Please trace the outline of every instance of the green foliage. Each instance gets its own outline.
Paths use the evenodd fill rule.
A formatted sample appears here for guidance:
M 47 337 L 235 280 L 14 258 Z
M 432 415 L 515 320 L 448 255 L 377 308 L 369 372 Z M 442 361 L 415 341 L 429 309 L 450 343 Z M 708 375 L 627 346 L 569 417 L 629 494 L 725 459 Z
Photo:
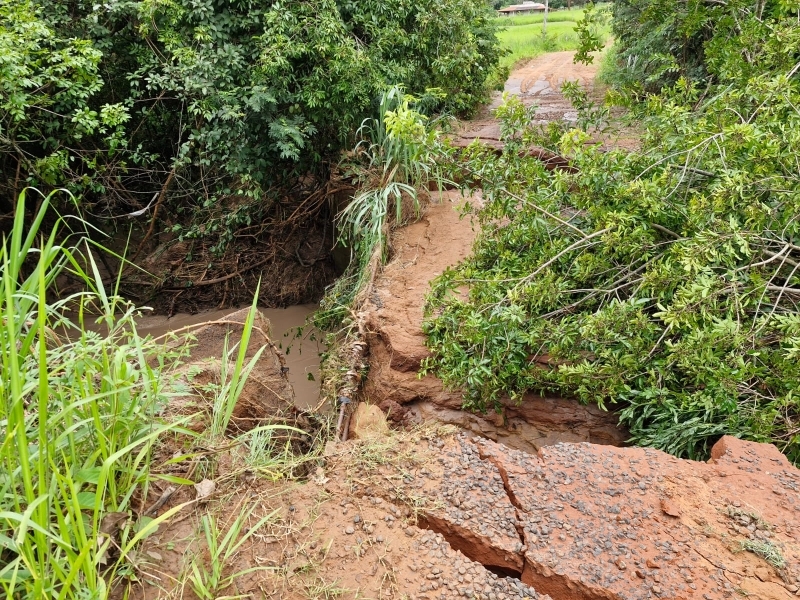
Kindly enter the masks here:
M 228 429 L 235 408 L 250 374 L 266 348 L 265 346 L 257 350 L 251 358 L 245 363 L 247 353 L 257 311 L 256 305 L 259 294 L 260 284 L 255 291 L 253 301 L 242 328 L 242 332 L 234 364 L 230 365 L 230 356 L 236 347 L 229 352 L 228 345 L 229 339 L 225 338 L 223 348 L 223 358 L 220 364 L 221 369 L 219 389 L 216 394 L 212 414 L 212 420 L 210 431 L 211 437 L 222 437 Z
M 757 555 L 764 559 L 767 563 L 777 569 L 783 569 L 786 565 L 786 561 L 780 548 L 775 543 L 770 540 L 761 541 L 748 539 L 741 542 L 741 548 Z
M 592 3 L 589 3 L 583 13 L 582 18 L 575 24 L 575 30 L 579 40 L 579 44 L 578 49 L 575 55 L 574 61 L 586 64 L 592 64 L 594 57 L 589 53 L 601 51 L 604 48 L 606 39 L 606 33 L 609 17 L 608 11 L 605 5 L 599 8 Z
M 797 3 L 770 0 L 754 5 L 743 0 L 674 3 L 667 0 L 621 0 L 613 4 L 613 33 L 617 47 L 617 81 L 645 92 L 656 92 L 682 77 L 694 81 L 711 79 L 716 83 L 729 83 L 735 80 L 740 86 L 750 78 L 766 71 L 788 73 L 798 58 L 791 50 L 799 43 L 800 35 L 797 20 Z
M 225 591 L 240 577 L 251 573 L 270 569 L 270 567 L 255 567 L 244 569 L 225 576 L 225 572 L 236 557 L 242 546 L 266 524 L 276 519 L 277 509 L 261 518 L 251 526 L 245 527 L 255 509 L 255 505 L 251 505 L 236 516 L 224 536 L 220 539 L 220 532 L 216 518 L 211 514 L 204 515 L 201 520 L 201 528 L 208 552 L 208 561 L 201 555 L 195 557 L 190 564 L 190 572 L 187 579 L 196 595 L 203 600 L 214 600 L 225 597 L 236 598 L 241 596 L 220 596 L 219 592 Z
M 428 118 L 411 107 L 419 101 L 396 86 L 383 94 L 378 112 L 378 117 L 365 119 L 358 131 L 361 138 L 352 154 L 345 157 L 340 167 L 344 175 L 358 192 L 336 218 L 337 227 L 340 233 L 338 243 L 351 250 L 351 260 L 347 272 L 328 290 L 314 319 L 319 328 L 335 330 L 347 315 L 354 301 L 386 257 L 386 244 L 389 228 L 403 223 L 405 219 L 419 215 L 420 205 L 418 190 L 427 189 L 433 181 L 441 188 L 443 181 L 438 171 L 433 153 L 438 146 L 439 136 L 437 130 L 428 124 Z
M 490 11 L 483 0 L 368 0 L 307 0 L 300 2 L 217 0 L 112 0 L 101 5 L 85 0 L 0 2 L 0 201 L 9 204 L 24 185 L 66 186 L 102 216 L 141 210 L 162 187 L 173 197 L 180 222 L 174 230 L 184 237 L 219 236 L 218 252 L 236 229 L 259 220 L 302 175 L 319 173 L 353 142 L 355 132 L 383 91 L 396 84 L 421 97 L 431 87 L 441 91 L 431 109 L 469 115 L 487 95 L 486 82 L 495 69 L 500 52 Z
M 107 598 L 123 576 L 136 579 L 134 554 L 140 542 L 188 504 L 174 506 L 155 519 L 142 513 L 141 506 L 153 478 L 186 485 L 193 481 L 151 470 L 154 451 L 164 434 L 181 435 L 190 441 L 198 434 L 181 427 L 199 415 L 189 415 L 166 422 L 162 416 L 185 349 L 184 345 L 161 345 L 136 333 L 137 309 L 105 291 L 91 250 L 103 250 L 89 243 L 83 222 L 58 218 L 47 235 L 40 232 L 41 223 L 52 214 L 53 194 L 40 199 L 38 210 L 26 225 L 26 189 L 17 203 L 13 227 L 0 246 L 0 426 L 5 434 L 0 442 L 0 589 L 6 598 L 18 600 Z M 253 512 L 252 507 L 236 515 L 226 535 L 219 541 L 214 518 L 204 518 L 203 525 L 211 563 L 192 562 L 191 583 L 201 598 L 215 598 L 240 575 L 259 569 L 250 569 L 227 576 L 222 571 L 239 549 L 274 513 L 258 520 L 243 532 Z M 262 347 L 248 363 L 245 354 L 255 315 L 254 305 L 247 318 L 236 358 L 222 356 L 223 380 L 216 386 L 212 422 L 202 442 L 210 448 L 227 430 L 234 404 Z M 284 425 L 264 424 L 235 439 L 249 448 L 247 463 L 252 470 L 273 479 L 281 477 L 294 459 L 288 446 L 280 449 L 270 438 L 275 432 L 304 432 Z M 67 271 L 82 279 L 88 290 L 51 302 L 58 281 Z M 187 457 L 172 457 L 173 464 Z
M 781 32 L 788 45 L 778 53 L 767 40 L 731 37 L 725 25 L 707 41 L 706 69 L 724 84 L 701 86 L 685 78 L 637 109 L 644 129 L 641 151 L 602 150 L 586 132 L 553 125 L 543 131 L 526 127 L 525 109 L 511 98 L 500 111 L 507 148 L 500 157 L 477 146 L 465 152 L 467 184 L 481 183 L 485 206 L 477 211 L 483 227 L 471 257 L 436 280 L 429 299 L 425 327 L 433 357 L 424 364 L 449 386 L 464 388 L 466 406 L 483 411 L 496 405 L 505 393 L 516 399 L 526 392 L 550 392 L 618 408 L 621 421 L 630 428 L 633 441 L 685 456 L 702 457 L 718 436 L 725 433 L 777 444 L 794 463 L 800 461 L 800 361 L 800 222 L 800 182 L 795 154 L 800 144 L 800 81 L 787 55 L 797 57 L 800 49 L 795 19 L 768 5 L 761 15 L 741 9 L 741 28 Z M 546 171 L 536 159 L 519 157 L 520 148 L 535 142 L 569 158 L 575 171 Z M 594 107 L 574 88 L 583 129 L 604 125 L 606 109 Z
M 25 224 L 26 192 L 20 194 L 13 228 L 0 247 L 0 421 L 4 433 L 0 451 L 0 588 L 6 598 L 22 599 L 107 597 L 108 581 L 121 571 L 128 553 L 175 510 L 171 510 L 157 520 L 133 517 L 132 501 L 137 494 L 147 494 L 152 450 L 160 434 L 179 427 L 160 423 L 155 416 L 164 405 L 167 376 L 156 367 L 169 365 L 179 357 L 175 352 L 162 352 L 157 360 L 157 345 L 136 335 L 134 309 L 104 291 L 83 234 L 76 232 L 67 246 L 54 243 L 65 222 L 59 221 L 48 236 L 39 237 L 39 228 L 53 198 L 45 197 L 31 223 Z M 68 269 L 84 279 L 90 291 L 49 303 L 48 297 L 59 275 Z M 103 335 L 89 331 L 86 320 L 94 312 L 108 332 Z

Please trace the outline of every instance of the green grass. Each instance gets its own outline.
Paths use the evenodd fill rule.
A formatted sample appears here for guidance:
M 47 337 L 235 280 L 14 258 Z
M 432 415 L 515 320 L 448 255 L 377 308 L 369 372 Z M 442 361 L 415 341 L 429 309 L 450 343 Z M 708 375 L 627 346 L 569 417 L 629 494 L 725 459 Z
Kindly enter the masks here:
M 173 351 L 136 332 L 137 308 L 106 291 L 92 253 L 93 247 L 80 219 L 59 219 L 49 207 L 53 194 L 26 204 L 26 196 L 38 192 L 28 189 L 19 196 L 12 230 L 3 236 L 0 248 L 0 495 L 0 597 L 16 600 L 105 600 L 111 588 L 125 576 L 135 580 L 135 560 L 128 561 L 141 541 L 192 501 L 172 507 L 155 520 L 141 513 L 149 484 L 155 477 L 175 485 L 191 485 L 194 481 L 150 470 L 153 453 L 165 433 L 198 436 L 181 426 L 195 418 L 194 414 L 166 422 L 161 416 L 172 388 L 174 371 L 186 354 L 184 345 Z M 236 400 L 259 352 L 246 364 L 245 355 L 256 309 L 253 304 L 247 318 L 239 347 L 225 348 L 225 373 L 213 403 L 212 425 L 201 440 L 209 448 L 226 432 Z M 235 441 L 254 447 L 256 434 L 261 436 L 259 451 L 250 467 L 274 466 L 283 459 L 267 456 L 268 432 L 289 427 L 265 424 Z M 67 271 L 84 283 L 85 291 L 60 298 L 55 284 Z M 248 537 L 236 534 L 234 544 L 229 534 L 217 548 L 216 567 Z M 198 566 L 199 585 L 226 586 L 234 576 L 208 578 Z M 88 320 L 103 324 L 103 334 L 91 331 Z M 52 223 L 47 234 L 39 229 L 45 219 Z M 207 521 L 207 538 L 213 522 Z
M 515 26 L 535 24 L 541 24 L 545 18 L 543 12 L 534 14 L 506 17 L 499 17 L 495 19 L 495 23 L 506 26 Z M 548 12 L 548 28 L 550 23 L 565 22 L 576 22 L 583 16 L 583 9 L 573 9 L 571 10 L 557 10 Z
M 244 569 L 228 575 L 224 575 L 226 568 L 232 561 L 246 541 L 256 533 L 261 527 L 274 519 L 279 511 L 278 509 L 263 517 L 252 526 L 244 527 L 257 505 L 253 504 L 247 509 L 238 514 L 224 536 L 220 539 L 221 532 L 216 519 L 212 514 L 204 515 L 200 521 L 208 554 L 208 561 L 201 555 L 195 555 L 190 564 L 190 572 L 187 578 L 195 594 L 202 600 L 215 600 L 219 598 L 246 598 L 246 595 L 220 596 L 219 592 L 223 591 L 230 587 L 238 577 L 257 571 L 268 570 L 274 567 L 261 566 Z
M 156 353 L 155 343 L 136 335 L 134 308 L 105 293 L 87 236 L 60 218 L 46 235 L 39 232 L 53 194 L 41 200 L 37 214 L 26 213 L 26 191 L 19 196 L 12 232 L 3 238 L 0 252 L 0 427 L 4 434 L 0 448 L 0 585 L 4 597 L 20 600 L 47 598 L 71 599 L 106 598 L 110 584 L 133 548 L 176 510 L 167 511 L 159 520 L 135 518 L 134 501 L 145 494 L 150 474 L 151 452 L 160 434 L 178 427 L 161 423 L 155 417 L 164 400 L 165 380 L 149 361 Z M 88 291 L 52 301 L 53 285 L 66 270 L 83 280 Z M 90 314 L 103 322 L 109 333 L 101 335 L 87 331 L 85 324 Z M 162 361 L 177 358 L 166 354 Z
M 507 67 L 511 68 L 525 60 L 531 59 L 549 52 L 576 50 L 578 46 L 578 37 L 575 31 L 575 24 L 583 15 L 583 9 L 555 11 L 548 14 L 547 29 L 547 37 L 543 36 L 542 31 L 544 15 L 540 14 L 497 18 L 495 22 L 506 28 L 498 33 L 498 38 L 505 49 L 509 50 L 508 54 L 501 59 L 501 67 Z M 611 31 L 607 28 L 603 32 L 606 36 Z

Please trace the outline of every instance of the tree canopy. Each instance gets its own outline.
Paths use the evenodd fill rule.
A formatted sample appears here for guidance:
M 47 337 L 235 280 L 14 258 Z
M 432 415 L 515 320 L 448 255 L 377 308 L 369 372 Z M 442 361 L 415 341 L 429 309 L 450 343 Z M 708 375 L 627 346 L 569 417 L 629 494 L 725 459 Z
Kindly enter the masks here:
M 182 205 L 202 208 L 236 192 L 262 202 L 266 191 L 314 171 L 351 144 L 359 123 L 371 113 L 381 92 L 394 84 L 428 100 L 431 108 L 467 115 L 484 99 L 486 79 L 495 67 L 500 51 L 484 0 L 307 0 L 296 2 L 265 0 L 113 0 L 99 4 L 85 0 L 18 0 L 0 3 L 0 197 L 10 210 L 11 200 L 25 185 L 66 187 L 99 210 L 141 209 L 165 183 L 179 189 Z

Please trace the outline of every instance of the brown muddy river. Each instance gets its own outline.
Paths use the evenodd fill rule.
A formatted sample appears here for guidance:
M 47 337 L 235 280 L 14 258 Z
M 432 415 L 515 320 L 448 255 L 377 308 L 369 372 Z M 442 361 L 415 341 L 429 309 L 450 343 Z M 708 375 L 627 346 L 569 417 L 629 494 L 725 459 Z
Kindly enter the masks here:
M 286 355 L 286 364 L 289 368 L 288 377 L 294 389 L 297 407 L 301 409 L 312 409 L 319 403 L 320 386 L 319 365 L 320 359 L 319 355 L 324 349 L 324 344 L 319 341 L 320 333 L 316 335 L 317 340 L 312 339 L 314 331 L 309 328 L 304 329 L 302 338 L 295 338 L 298 328 L 304 326 L 306 319 L 319 307 L 315 304 L 306 304 L 293 306 L 283 309 L 260 308 L 261 313 L 271 322 L 271 339 Z M 240 309 L 227 309 L 215 311 L 206 311 L 195 314 L 178 313 L 169 318 L 157 315 L 146 315 L 137 320 L 137 329 L 140 334 L 145 335 L 149 334 L 155 337 L 192 325 L 221 319 Z

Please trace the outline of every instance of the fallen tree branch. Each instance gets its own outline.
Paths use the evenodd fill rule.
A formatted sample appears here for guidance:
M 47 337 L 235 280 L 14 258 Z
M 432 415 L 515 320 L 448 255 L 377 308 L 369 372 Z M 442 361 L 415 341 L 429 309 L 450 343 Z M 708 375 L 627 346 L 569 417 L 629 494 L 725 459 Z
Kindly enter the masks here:
M 568 159 L 542 147 L 534 146 L 520 152 L 519 157 L 525 157 L 536 158 L 544 163 L 545 168 L 550 171 L 556 170 L 560 170 L 572 173 L 577 172 L 577 168 L 571 165 Z M 459 138 L 453 141 L 453 146 L 457 148 L 465 148 L 476 141 L 491 149 L 498 155 L 502 154 L 505 148 L 505 143 L 499 140 L 473 138 L 475 139 Z

